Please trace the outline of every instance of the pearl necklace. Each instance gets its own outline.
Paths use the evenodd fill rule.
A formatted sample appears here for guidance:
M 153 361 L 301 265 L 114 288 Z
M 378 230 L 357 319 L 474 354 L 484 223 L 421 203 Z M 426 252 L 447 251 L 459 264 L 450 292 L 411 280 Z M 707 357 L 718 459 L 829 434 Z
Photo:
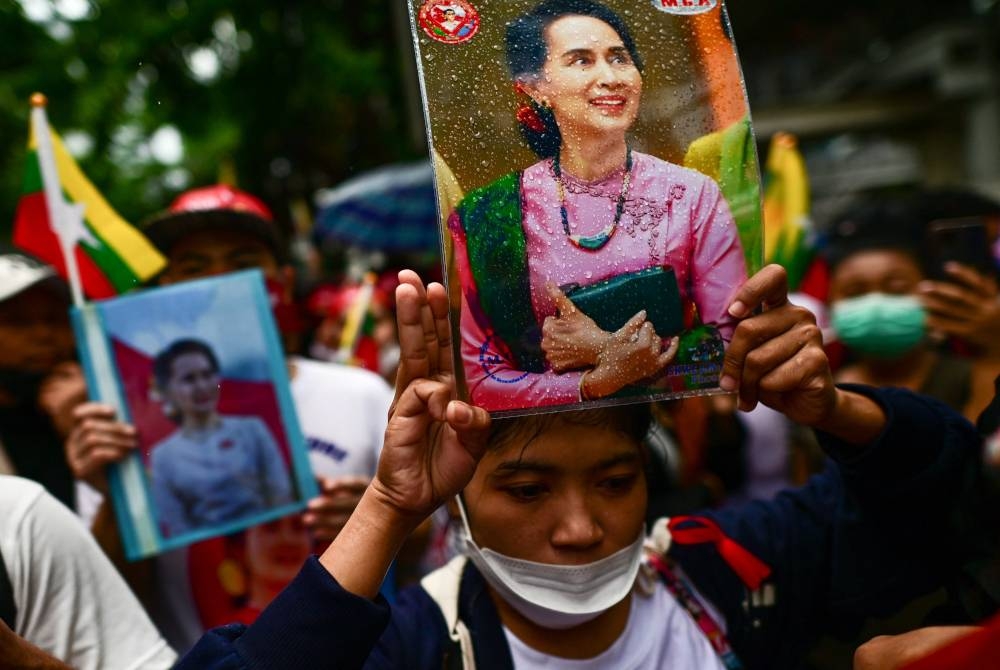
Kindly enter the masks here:
M 625 171 L 613 221 L 604 229 L 594 236 L 583 236 L 571 233 L 566 206 L 566 194 L 561 172 L 558 152 L 553 159 L 553 169 L 560 201 L 560 211 L 563 229 L 568 239 L 574 246 L 587 251 L 596 251 L 604 247 L 614 235 L 621 218 L 629 189 L 632 167 L 632 156 L 631 149 L 627 148 L 626 154 Z

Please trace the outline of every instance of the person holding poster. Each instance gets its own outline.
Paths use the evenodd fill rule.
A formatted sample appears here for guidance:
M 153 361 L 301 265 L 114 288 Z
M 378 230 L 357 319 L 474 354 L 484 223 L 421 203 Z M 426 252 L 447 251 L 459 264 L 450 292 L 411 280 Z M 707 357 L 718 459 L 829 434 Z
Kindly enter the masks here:
M 463 198 L 449 220 L 462 296 L 461 340 L 466 382 L 472 401 L 489 410 L 507 410 L 603 398 L 637 389 L 666 391 L 655 384 L 676 354 L 685 315 L 695 312 L 708 329 L 701 355 L 717 359 L 732 333 L 733 319 L 725 312 L 731 292 L 746 278 L 746 263 L 734 220 L 716 182 L 702 174 L 631 149 L 627 136 L 638 116 L 643 84 L 643 62 L 625 20 L 606 6 L 591 0 L 546 0 L 506 26 L 506 63 L 523 102 L 516 115 L 523 137 L 541 160 L 521 172 L 511 173 Z M 639 308 L 614 322 L 601 316 L 627 295 L 640 295 Z
M 978 467 L 978 437 L 971 425 L 939 403 L 904 390 L 835 386 L 813 315 L 788 302 L 784 269 L 770 265 L 740 286 L 727 310 L 738 320 L 719 382 L 748 411 L 761 402 L 816 430 L 832 465 L 802 488 L 784 492 L 774 500 L 655 522 L 646 537 L 647 487 L 642 440 L 650 415 L 641 404 L 492 420 L 484 409 L 455 400 L 446 290 L 437 283 L 425 288 L 415 273 L 402 273 L 397 299 L 402 365 L 377 474 L 348 523 L 321 558 L 308 560 L 294 582 L 249 626 L 227 626 L 208 633 L 177 667 L 203 670 L 316 666 L 367 668 L 489 668 L 775 670 L 798 667 L 813 638 L 827 627 L 850 625 L 867 615 L 885 612 L 940 578 L 955 553 L 959 492 Z M 438 506 L 454 498 L 462 517 L 464 554 L 404 592 L 392 607 L 376 595 L 383 573 L 409 532 Z
M 182 339 L 173 342 L 156 356 L 153 363 L 154 374 L 164 413 L 179 426 L 177 430 L 151 448 L 151 485 L 160 528 L 165 537 L 173 537 L 189 531 L 237 520 L 280 506 L 293 503 L 295 499 L 290 477 L 274 438 L 263 421 L 255 416 L 221 416 L 217 409 L 220 392 L 219 362 L 211 347 L 197 339 Z

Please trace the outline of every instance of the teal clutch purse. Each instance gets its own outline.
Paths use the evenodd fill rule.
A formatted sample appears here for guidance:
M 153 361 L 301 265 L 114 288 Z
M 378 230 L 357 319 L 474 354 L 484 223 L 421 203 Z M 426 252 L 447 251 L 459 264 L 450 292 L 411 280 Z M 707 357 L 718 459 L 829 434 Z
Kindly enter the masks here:
M 660 337 L 667 338 L 677 334 L 683 330 L 683 314 L 678 284 L 672 268 L 654 267 L 643 270 L 617 275 L 590 285 L 569 284 L 559 287 L 577 308 L 594 320 L 604 331 L 615 332 L 640 311 L 646 309 L 647 320 L 651 322 Z

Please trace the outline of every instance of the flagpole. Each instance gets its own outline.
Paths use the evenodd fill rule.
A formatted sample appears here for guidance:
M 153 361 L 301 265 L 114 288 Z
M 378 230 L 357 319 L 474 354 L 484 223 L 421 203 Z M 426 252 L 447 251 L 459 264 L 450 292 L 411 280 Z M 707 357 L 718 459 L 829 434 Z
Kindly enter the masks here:
M 36 151 L 42 180 L 45 199 L 52 227 L 58 238 L 66 266 L 68 279 L 74 306 L 81 309 L 84 304 L 81 277 L 75 253 L 75 248 L 78 240 L 73 237 L 74 232 L 82 228 L 82 207 L 68 205 L 63 198 L 52 142 L 51 134 L 45 110 L 48 100 L 42 93 L 35 93 L 31 98 L 31 123 L 36 145 Z

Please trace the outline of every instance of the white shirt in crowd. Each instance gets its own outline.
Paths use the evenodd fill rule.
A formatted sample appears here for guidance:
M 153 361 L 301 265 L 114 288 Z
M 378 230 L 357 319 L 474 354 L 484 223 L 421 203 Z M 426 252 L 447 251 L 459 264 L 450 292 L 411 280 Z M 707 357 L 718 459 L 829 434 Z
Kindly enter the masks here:
M 658 670 L 662 668 L 674 668 L 686 670 L 725 670 L 724 665 L 690 615 L 667 590 L 661 581 L 656 580 L 653 595 L 643 595 L 637 590 L 633 593 L 628 621 L 622 635 L 606 650 L 597 656 L 588 659 L 574 660 L 551 656 L 528 647 L 508 629 L 504 628 L 516 670 L 604 670 L 610 668 L 625 670 Z
M 10 581 L 17 610 L 15 632 L 24 639 L 75 668 L 82 670 L 166 669 L 173 665 L 176 655 L 159 634 L 135 597 L 80 520 L 37 483 L 20 478 L 0 475 L 0 551 Z

